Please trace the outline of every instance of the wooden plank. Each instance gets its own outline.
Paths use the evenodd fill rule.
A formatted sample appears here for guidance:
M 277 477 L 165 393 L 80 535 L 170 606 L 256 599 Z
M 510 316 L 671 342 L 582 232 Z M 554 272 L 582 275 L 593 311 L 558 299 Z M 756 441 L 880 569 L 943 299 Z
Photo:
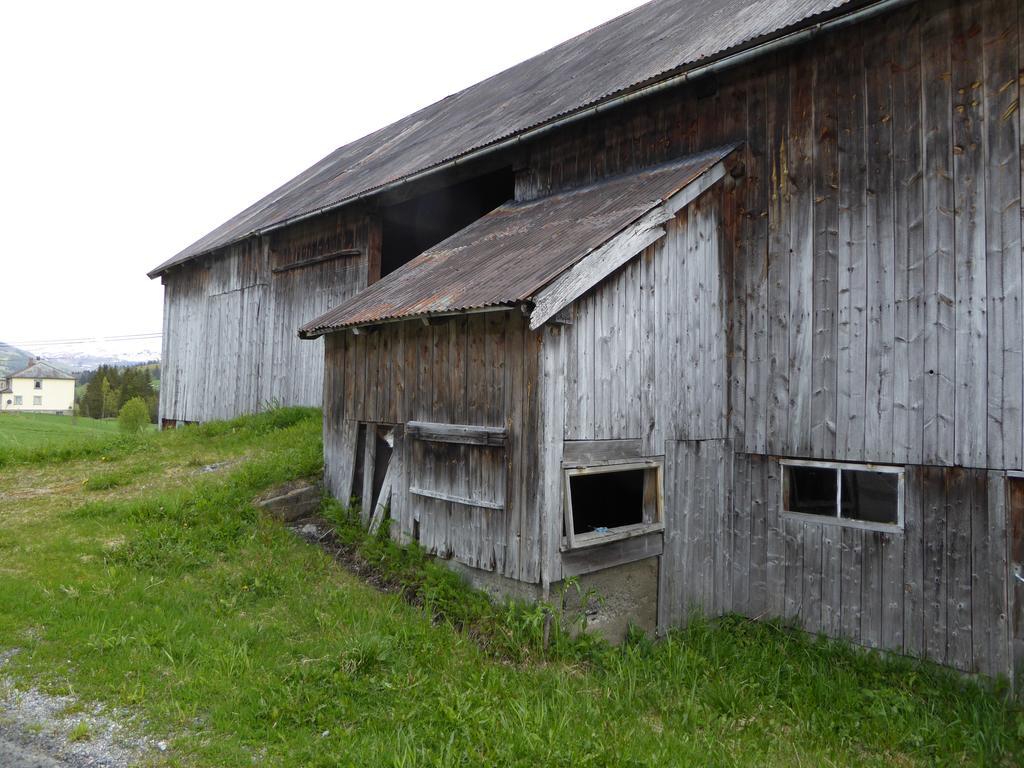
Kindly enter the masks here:
M 766 104 L 766 77 L 754 75 L 748 89 L 747 114 L 747 144 L 750 156 L 747 174 L 747 206 L 744 218 L 743 237 L 750 242 L 750 260 L 746 306 L 747 314 L 746 326 L 747 330 L 745 446 L 748 453 L 767 453 L 767 421 L 770 373 L 770 362 L 768 346 L 768 287 L 769 283 L 768 214 L 769 185 Z
M 802 548 L 804 523 L 790 518 L 782 518 L 782 528 L 784 539 L 784 576 L 785 580 L 783 617 L 789 621 L 798 624 L 802 623 L 801 610 L 803 606 L 803 588 L 804 584 L 803 571 L 803 555 Z
M 761 456 L 747 455 L 746 460 L 749 466 L 750 506 L 750 552 L 747 615 L 755 617 L 764 616 L 769 610 L 768 587 L 768 551 L 767 546 L 768 514 L 768 498 L 778 490 L 774 486 L 770 492 L 767 489 L 768 464 L 771 460 Z
M 946 663 L 960 670 L 969 671 L 973 665 L 971 621 L 972 599 L 971 568 L 971 504 L 973 471 L 960 468 L 945 469 L 947 533 L 946 560 L 947 586 L 946 590 L 947 614 Z
M 360 511 L 363 524 L 368 525 L 373 505 L 373 483 L 376 455 L 376 437 L 373 425 L 367 425 L 364 446 L 364 451 L 361 507 Z
M 946 523 L 947 519 L 946 496 L 946 480 L 942 468 L 926 467 L 921 469 L 923 498 L 924 580 L 923 588 L 924 618 L 922 626 L 924 637 L 924 650 L 926 657 L 938 663 L 946 663 L 947 612 L 946 589 Z
M 562 578 L 568 578 L 610 568 L 648 558 L 662 555 L 664 551 L 663 532 L 656 532 L 642 536 L 634 537 L 596 547 L 560 553 Z
M 341 249 L 318 256 L 300 260 L 282 266 L 274 267 L 271 271 L 274 275 L 321 264 L 342 258 L 353 257 L 357 257 L 362 255 L 362 250 L 355 248 L 349 249 Z
M 842 538 L 843 527 L 834 525 L 823 525 L 821 533 L 821 585 L 820 626 L 821 632 L 830 637 L 842 637 L 842 581 L 843 577 L 842 546 Z
M 766 573 L 765 577 L 766 589 L 764 612 L 771 617 L 781 617 L 784 611 L 786 588 L 786 546 L 780 508 L 781 494 L 780 476 L 781 468 L 776 460 L 766 459 L 764 463 L 766 472 L 764 492 L 765 506 Z
M 844 527 L 841 534 L 842 540 L 841 628 L 843 637 L 855 643 L 861 642 L 861 618 L 864 538 L 868 534 L 862 530 Z
M 530 315 L 530 330 L 536 330 L 565 307 L 577 299 L 650 245 L 666 235 L 663 224 L 673 216 L 674 212 L 668 211 L 667 204 L 653 209 L 606 243 L 587 255 L 538 292 L 533 299 L 534 307 Z
M 897 45 L 893 90 L 895 265 L 896 295 L 895 311 L 893 461 L 920 463 L 922 458 L 923 411 L 927 376 L 924 357 L 925 321 L 924 222 L 924 177 L 922 143 L 921 24 L 915 21 L 902 43 Z M 913 645 L 919 647 L 919 638 L 915 638 Z
M 987 502 L 986 526 L 988 535 L 988 550 L 983 556 L 983 562 L 988 574 L 988 583 L 981 594 L 989 598 L 986 606 L 990 619 L 989 668 L 987 673 L 996 676 L 1001 674 L 1013 680 L 1013 664 L 1011 647 L 1012 617 L 1011 595 L 1015 579 L 1011 570 L 1010 555 L 1010 518 L 1007 503 L 1007 478 L 1001 472 L 988 472 L 986 496 Z
M 501 427 L 495 427 L 461 424 L 449 424 L 419 421 L 409 421 L 406 425 L 406 434 L 415 439 L 436 442 L 470 445 L 479 445 L 499 447 L 504 447 L 508 441 L 508 429 Z
M 985 227 L 987 298 L 988 423 L 987 427 L 988 467 L 1017 468 L 1024 462 L 1022 439 L 1022 399 L 1024 395 L 1022 356 L 1024 349 L 1021 290 L 1021 170 L 1024 166 L 1019 123 L 1021 89 L 1017 82 L 1021 65 L 1018 45 L 1024 45 L 1024 27 L 1020 26 L 1019 5 L 1012 0 L 995 0 L 982 5 L 984 34 L 983 65 L 985 168 Z
M 409 493 L 429 499 L 437 500 L 445 502 L 455 503 L 467 506 L 502 511 L 505 509 L 505 505 L 487 500 L 460 495 L 440 490 L 420 487 L 415 485 L 409 487 Z
M 732 589 L 731 602 L 731 611 L 743 614 L 749 614 L 750 598 L 750 576 L 752 515 L 751 504 L 751 475 L 749 458 L 745 455 L 739 454 L 734 457 L 733 501 L 731 513 L 731 585 Z
M 976 467 L 987 466 L 986 436 L 988 391 L 986 330 L 988 299 L 986 281 L 987 270 L 984 213 L 986 209 L 985 194 L 982 40 L 978 5 L 956 4 L 953 12 L 952 61 L 953 117 L 952 123 L 953 145 L 955 289 L 955 341 L 954 460 L 957 465 Z
M 565 361 L 567 342 L 565 329 L 552 326 L 542 336 L 540 396 L 540 449 L 538 455 L 540 536 L 541 558 L 540 580 L 543 594 L 547 595 L 551 582 L 562 580 L 564 559 L 557 557 L 562 536 L 563 475 L 562 470 L 566 392 L 566 372 Z
M 1024 670 L 1024 481 L 1020 478 L 1007 479 L 1007 488 L 1008 544 L 1009 586 L 1007 592 L 1009 607 L 1009 622 L 1010 664 L 1015 675 Z
M 836 436 L 836 378 L 838 299 L 838 194 L 839 190 L 838 125 L 839 96 L 837 84 L 837 54 L 815 58 L 815 84 L 814 135 L 818 138 L 814 145 L 814 199 L 813 282 L 812 306 L 813 312 L 811 407 L 811 455 L 825 458 L 835 456 Z
M 903 647 L 906 655 L 923 656 L 925 648 L 924 641 L 925 622 L 924 609 L 925 564 L 924 529 L 924 506 L 926 491 L 922 469 L 912 466 L 907 468 L 905 475 L 904 531 L 903 614 Z
M 988 472 L 975 470 L 970 477 L 971 502 L 969 512 L 969 523 L 971 527 L 971 543 L 970 566 L 971 590 L 972 670 L 981 674 L 992 675 L 995 638 L 995 607 L 998 611 L 999 601 L 992 598 L 998 591 L 998 579 L 994 577 L 990 556 L 992 549 L 992 539 L 999 534 L 989 528 L 990 506 L 988 496 Z
M 955 281 L 953 257 L 954 230 L 953 223 L 954 196 L 953 191 L 952 144 L 948 125 L 952 108 L 950 88 L 951 69 L 949 36 L 950 20 L 949 6 L 943 5 L 922 17 L 924 161 L 925 175 L 925 248 L 924 252 L 925 300 L 924 366 L 928 380 L 924 400 L 922 452 L 924 462 L 930 464 L 951 464 L 954 457 L 953 423 L 955 386 L 955 317 L 954 313 Z
M 849 83 L 849 88 L 840 102 L 839 121 L 839 229 L 838 274 L 839 316 L 837 332 L 837 458 L 856 460 L 863 458 L 865 433 L 866 317 L 866 295 L 867 283 L 865 241 L 865 201 L 867 193 L 866 164 L 866 135 L 863 75 L 864 69 L 864 52 L 860 41 L 851 41 L 843 48 L 844 62 L 841 78 Z
M 822 620 L 823 554 L 823 537 L 825 526 L 813 524 L 804 524 L 801 543 L 802 557 L 802 590 L 800 612 L 801 623 L 805 630 L 816 634 L 823 631 Z
M 608 462 L 638 459 L 643 457 L 643 448 L 641 439 L 614 439 L 610 440 L 564 440 L 563 455 L 564 466 L 583 466 Z
M 861 600 L 860 610 L 861 616 L 860 643 L 868 647 L 875 648 L 881 647 L 883 602 L 882 597 L 882 566 L 883 562 L 882 543 L 882 533 L 871 531 L 864 531 L 863 540 L 862 563 Z
M 388 463 L 379 495 L 370 520 L 368 531 L 371 536 L 376 535 L 385 517 L 385 513 L 389 508 L 392 496 L 392 486 L 393 482 L 394 468 L 397 462 L 392 458 Z
M 790 347 L 790 261 L 791 191 L 789 183 L 788 142 L 788 122 L 790 93 L 787 67 L 778 65 L 771 77 L 769 87 L 771 94 L 768 104 L 769 161 L 771 170 L 770 196 L 768 211 L 768 355 L 770 370 L 770 387 L 767 401 L 760 407 L 767 407 L 767 452 L 782 454 L 790 453 L 790 383 L 789 379 Z
M 789 406 L 787 452 L 805 456 L 811 455 L 813 380 L 814 298 L 815 294 L 814 275 L 814 171 L 812 130 L 814 126 L 813 71 L 809 78 L 804 70 L 807 64 L 794 59 L 789 66 L 789 85 L 791 90 L 788 117 L 787 187 L 789 223 L 789 328 L 790 344 L 788 366 Z
M 879 597 L 881 605 L 881 622 L 880 645 L 884 649 L 902 652 L 904 648 L 905 588 L 904 573 L 905 535 L 883 532 L 878 534 L 881 552 L 881 587 Z
M 892 91 L 893 69 L 892 52 L 897 44 L 890 34 L 876 34 L 865 46 L 867 181 L 865 203 L 865 267 L 866 285 L 865 302 L 866 328 L 864 448 L 863 459 L 880 462 L 892 462 L 894 377 L 893 373 L 895 277 L 893 202 L 894 198 L 893 179 Z

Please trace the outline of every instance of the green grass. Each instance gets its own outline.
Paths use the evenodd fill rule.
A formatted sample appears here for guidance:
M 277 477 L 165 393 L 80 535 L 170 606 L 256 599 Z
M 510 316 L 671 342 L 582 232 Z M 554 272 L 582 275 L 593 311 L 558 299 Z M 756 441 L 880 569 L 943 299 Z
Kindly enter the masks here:
M 790 631 L 777 623 L 753 623 L 736 617 L 697 623 L 657 644 L 637 636 L 618 650 L 553 628 L 549 647 L 543 645 L 544 607 L 494 606 L 419 551 L 362 535 L 345 509 L 326 507 L 352 555 L 394 589 L 382 593 L 348 573 L 326 555 L 256 513 L 249 500 L 269 486 L 320 472 L 319 413 L 287 408 L 237 421 L 151 434 L 69 454 L 54 444 L 16 472 L 0 473 L 0 649 L 21 648 L 8 665 L 19 682 L 138 712 L 153 736 L 170 739 L 171 749 L 159 758 L 172 766 L 405 766 L 878 765 L 1018 765 L 1024 752 L 1022 713 L 989 688 L 929 665 L 876 655 Z M 202 466 L 224 463 L 220 472 L 201 473 Z
M 0 451 L 21 451 L 52 446 L 63 446 L 73 442 L 80 442 L 106 438 L 117 433 L 117 420 L 97 420 L 86 418 L 45 414 L 0 412 Z

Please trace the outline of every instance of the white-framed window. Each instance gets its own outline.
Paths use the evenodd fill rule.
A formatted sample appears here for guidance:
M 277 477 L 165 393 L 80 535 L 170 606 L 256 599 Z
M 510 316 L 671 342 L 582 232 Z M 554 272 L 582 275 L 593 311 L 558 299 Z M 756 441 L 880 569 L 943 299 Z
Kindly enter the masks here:
M 782 509 L 785 516 L 806 520 L 871 530 L 898 531 L 903 529 L 904 487 L 904 468 L 900 466 L 787 459 L 780 460 Z
M 43 389 L 42 388 L 42 384 L 43 384 L 42 380 L 34 380 L 34 389 L 39 390 Z
M 36 406 L 41 406 L 42 404 L 42 397 L 40 396 L 33 396 L 33 405 Z
M 19 395 L 15 395 L 14 398 L 14 404 L 15 406 L 19 406 L 23 404 L 23 396 Z
M 663 474 L 661 460 L 638 460 L 564 469 L 564 549 L 568 550 L 597 545 L 663 530 Z

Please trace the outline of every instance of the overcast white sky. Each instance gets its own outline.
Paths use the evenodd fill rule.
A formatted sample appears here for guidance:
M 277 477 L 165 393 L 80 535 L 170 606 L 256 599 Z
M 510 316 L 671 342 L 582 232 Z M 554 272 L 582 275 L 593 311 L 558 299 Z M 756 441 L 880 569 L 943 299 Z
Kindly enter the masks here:
M 161 328 L 162 287 L 144 273 L 336 148 L 640 4 L 640 0 L 520 0 L 506 4 L 436 0 L 432 2 L 198 2 L 95 2 L 19 2 L 0 5 L 0 339 L 9 343 L 155 332 Z

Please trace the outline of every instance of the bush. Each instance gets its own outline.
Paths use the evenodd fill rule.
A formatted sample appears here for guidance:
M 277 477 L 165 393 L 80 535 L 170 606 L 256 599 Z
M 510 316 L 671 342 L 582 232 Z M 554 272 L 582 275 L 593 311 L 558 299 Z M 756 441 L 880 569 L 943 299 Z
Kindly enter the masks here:
M 124 404 L 118 416 L 118 420 L 121 431 L 129 433 L 137 433 L 150 423 L 149 407 L 143 398 L 139 397 L 134 397 Z

